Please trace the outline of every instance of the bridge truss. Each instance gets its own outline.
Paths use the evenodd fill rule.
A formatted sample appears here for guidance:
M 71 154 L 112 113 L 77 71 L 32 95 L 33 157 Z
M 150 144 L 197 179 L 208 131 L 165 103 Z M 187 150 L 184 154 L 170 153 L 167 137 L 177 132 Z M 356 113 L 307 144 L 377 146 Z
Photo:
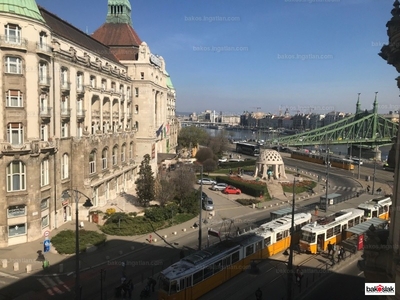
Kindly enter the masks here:
M 292 146 L 321 145 L 336 144 L 358 144 L 379 146 L 392 144 L 394 139 L 397 135 L 399 124 L 380 116 L 376 113 L 366 115 L 366 113 L 359 113 L 323 127 L 309 131 L 289 136 L 280 136 L 271 143 L 275 145 Z

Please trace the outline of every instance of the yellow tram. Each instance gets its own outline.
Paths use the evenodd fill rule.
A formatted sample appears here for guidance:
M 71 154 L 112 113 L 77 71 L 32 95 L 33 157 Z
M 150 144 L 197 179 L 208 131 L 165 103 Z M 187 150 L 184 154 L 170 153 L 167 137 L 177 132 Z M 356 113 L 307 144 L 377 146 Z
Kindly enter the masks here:
M 351 236 L 351 233 L 346 232 L 347 229 L 364 222 L 364 211 L 360 209 L 351 208 L 349 209 L 345 209 L 306 225 L 301 228 L 300 249 L 303 251 L 309 252 L 313 254 L 326 250 L 329 243 L 333 244 L 337 244 Z
M 358 208 L 363 210 L 364 212 L 364 219 L 365 221 L 375 217 L 377 217 L 381 219 L 388 220 L 390 219 L 390 210 L 392 206 L 392 202 L 391 197 L 387 196 L 383 196 L 383 197 L 376 198 L 369 200 L 364 203 L 361 203 L 358 207 Z
M 318 154 L 308 153 L 310 152 L 293 151 L 291 154 L 291 158 L 297 159 L 319 164 L 325 164 L 325 162 L 326 156 Z M 346 159 L 340 157 L 330 156 L 329 159 L 329 163 L 330 161 L 332 167 L 341 168 L 341 169 L 350 170 L 354 170 L 354 164 L 352 160 Z
M 252 260 L 266 258 L 286 249 L 290 246 L 290 238 L 291 216 L 286 216 L 264 224 L 254 230 L 230 239 L 224 240 L 217 244 L 189 255 L 162 271 L 159 277 L 159 285 L 158 298 L 164 300 L 184 300 L 197 299 L 208 292 L 237 275 L 246 269 Z M 310 222 L 311 218 L 311 214 L 307 213 L 294 214 L 295 233 L 293 238 L 299 235 L 301 227 Z

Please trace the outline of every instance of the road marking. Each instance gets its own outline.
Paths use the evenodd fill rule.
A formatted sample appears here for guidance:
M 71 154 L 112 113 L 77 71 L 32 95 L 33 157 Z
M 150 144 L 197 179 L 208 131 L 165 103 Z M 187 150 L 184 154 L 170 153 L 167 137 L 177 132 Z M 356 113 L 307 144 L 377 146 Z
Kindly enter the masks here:
M 52 296 L 56 295 L 54 293 L 47 283 L 42 279 L 38 279 L 38 280 L 46 289 L 48 294 Z
M 69 291 L 70 291 L 70 288 L 62 281 L 60 279 L 57 275 L 55 278 L 55 279 L 59 285 L 61 285 L 66 289 Z
M 17 276 L 10 275 L 6 273 L 0 272 L 0 276 L 5 277 L 16 279 L 19 279 L 19 277 L 15 277 Z
M 359 276 L 363 274 L 363 270 L 362 272 L 361 272 L 356 276 Z

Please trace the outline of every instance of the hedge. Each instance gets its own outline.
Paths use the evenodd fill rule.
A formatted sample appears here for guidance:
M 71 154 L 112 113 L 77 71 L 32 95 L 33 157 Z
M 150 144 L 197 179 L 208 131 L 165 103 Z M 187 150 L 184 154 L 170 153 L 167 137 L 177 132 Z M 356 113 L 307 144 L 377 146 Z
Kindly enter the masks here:
M 243 180 L 237 176 L 235 180 L 234 178 L 236 177 L 222 176 L 217 176 L 215 180 L 219 183 L 225 183 L 231 185 L 232 185 L 238 188 L 244 193 L 251 196 L 256 197 L 262 197 L 266 199 L 266 200 L 270 200 L 271 198 L 268 191 L 267 186 L 264 182 L 257 183 L 253 183 L 245 180 L 241 181 Z

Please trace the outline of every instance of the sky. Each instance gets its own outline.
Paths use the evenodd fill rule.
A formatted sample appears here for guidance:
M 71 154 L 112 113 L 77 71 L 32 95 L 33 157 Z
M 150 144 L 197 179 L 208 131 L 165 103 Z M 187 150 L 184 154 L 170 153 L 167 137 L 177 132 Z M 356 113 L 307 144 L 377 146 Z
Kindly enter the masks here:
M 388 43 L 386 23 L 390 20 L 394 0 L 196 0 L 131 0 L 133 27 L 141 39 L 148 44 L 152 53 L 163 57 L 177 93 L 176 112 L 201 112 L 214 109 L 217 113 L 232 114 L 255 111 L 277 114 L 288 109 L 291 114 L 312 112 L 324 114 L 333 111 L 354 112 L 359 92 L 361 109 L 371 109 L 377 91 L 378 111 L 382 113 L 400 110 L 399 90 L 394 79 L 399 76 L 395 69 L 378 55 L 383 45 Z M 105 22 L 108 0 L 37 0 L 38 4 L 80 29 L 91 34 Z

